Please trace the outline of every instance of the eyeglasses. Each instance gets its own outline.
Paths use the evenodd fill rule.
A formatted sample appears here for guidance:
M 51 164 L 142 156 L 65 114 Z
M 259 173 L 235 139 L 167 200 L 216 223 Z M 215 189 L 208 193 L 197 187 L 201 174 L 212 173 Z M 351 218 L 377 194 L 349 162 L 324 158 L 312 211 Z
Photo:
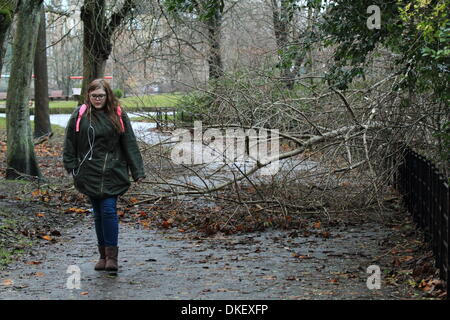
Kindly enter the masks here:
M 92 94 L 89 96 L 93 99 L 98 100 L 103 100 L 106 96 L 105 94 Z

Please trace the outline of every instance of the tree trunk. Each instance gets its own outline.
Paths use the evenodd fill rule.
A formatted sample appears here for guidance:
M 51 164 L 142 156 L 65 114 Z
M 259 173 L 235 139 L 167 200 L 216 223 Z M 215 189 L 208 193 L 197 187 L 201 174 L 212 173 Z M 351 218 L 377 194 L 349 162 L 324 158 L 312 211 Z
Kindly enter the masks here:
M 220 50 L 220 36 L 221 18 L 222 18 L 220 13 L 216 11 L 207 21 L 208 34 L 209 38 L 209 43 L 210 51 L 208 56 L 209 72 L 209 79 L 217 79 L 223 76 L 223 67 Z
M 8 5 L 2 5 L 0 8 L 0 74 L 2 69 L 4 56 L 6 51 L 6 46 L 5 44 L 9 34 L 10 27 L 12 23 L 16 6 L 15 1 L 13 1 Z
M 308 9 L 308 33 L 311 34 L 313 33 L 314 25 L 317 20 L 319 9 L 309 6 Z M 309 45 L 308 50 L 308 73 L 312 76 L 314 72 L 314 64 L 313 49 L 312 45 Z M 314 77 L 311 77 L 310 80 L 311 85 L 313 85 L 314 81 Z
M 107 59 L 108 59 L 112 47 L 110 43 L 110 39 L 105 38 L 104 30 L 106 25 L 105 10 L 105 0 L 100 0 L 96 1 L 92 0 L 85 0 L 82 8 L 81 9 L 81 19 L 83 22 L 83 77 L 81 94 L 79 100 L 79 104 L 84 103 L 84 97 L 88 84 L 95 79 L 103 77 Z
M 112 50 L 112 37 L 114 32 L 120 25 L 135 6 L 135 0 L 125 0 L 121 8 L 112 14 L 108 21 L 106 17 L 106 4 L 105 0 L 85 0 L 81 10 L 81 18 L 84 27 L 83 34 L 83 77 L 82 88 L 79 102 L 81 105 L 84 101 L 84 97 L 88 84 L 95 79 L 104 77 L 105 67 Z
M 272 8 L 272 14 L 275 36 L 278 49 L 280 53 L 279 62 L 279 67 L 281 71 L 281 78 L 287 88 L 291 89 L 294 87 L 295 79 L 295 74 L 291 71 L 292 63 L 295 58 L 289 50 L 290 43 L 289 42 L 289 35 L 290 25 L 293 19 L 294 9 L 294 1 L 290 0 L 281 0 L 279 5 L 277 0 L 271 0 Z
M 37 138 L 52 132 L 51 128 L 49 112 L 48 83 L 47 57 L 46 52 L 46 31 L 45 12 L 43 7 L 40 14 L 41 18 L 38 33 L 35 55 L 34 71 L 35 75 L 35 92 L 34 125 L 35 123 L 34 132 L 34 137 Z
M 6 103 L 7 117 L 7 160 L 6 179 L 14 179 L 23 175 L 37 176 L 41 178 L 41 174 L 37 164 L 29 121 L 29 109 L 28 104 L 30 89 L 31 78 L 37 35 L 36 31 L 39 26 L 41 5 L 43 1 L 31 0 L 21 0 L 19 6 L 17 16 L 17 29 L 14 37 L 13 54 L 11 69 L 11 75 L 8 86 L 8 98 Z

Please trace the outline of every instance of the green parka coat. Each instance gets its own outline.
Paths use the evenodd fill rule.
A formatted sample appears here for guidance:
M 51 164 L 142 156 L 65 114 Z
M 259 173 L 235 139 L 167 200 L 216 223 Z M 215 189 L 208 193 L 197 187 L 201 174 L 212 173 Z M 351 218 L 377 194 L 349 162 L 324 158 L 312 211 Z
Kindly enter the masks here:
M 134 181 L 145 177 L 142 159 L 133 130 L 126 112 L 122 111 L 122 119 L 125 131 L 121 134 L 117 131 L 104 111 L 93 108 L 91 121 L 93 129 L 89 129 L 90 123 L 87 111 L 81 118 L 79 133 L 75 129 L 80 106 L 73 112 L 66 129 L 63 154 L 63 161 L 65 169 L 73 175 L 75 188 L 80 192 L 94 198 L 101 198 L 123 195 L 130 186 L 129 169 Z M 91 156 L 89 139 L 93 144 Z M 90 135 L 88 140 L 88 130 Z

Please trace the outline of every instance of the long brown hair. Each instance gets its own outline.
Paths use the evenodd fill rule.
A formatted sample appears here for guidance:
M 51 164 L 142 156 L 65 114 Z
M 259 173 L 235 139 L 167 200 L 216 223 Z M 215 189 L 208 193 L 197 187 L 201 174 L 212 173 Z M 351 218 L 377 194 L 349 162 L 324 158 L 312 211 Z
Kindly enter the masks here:
M 88 86 L 87 92 L 85 98 L 85 103 L 88 107 L 88 114 L 89 116 L 93 107 L 90 101 L 90 93 L 98 89 L 103 89 L 106 94 L 105 111 L 110 119 L 112 123 L 118 132 L 122 132 L 122 128 L 120 120 L 117 114 L 117 108 L 119 104 L 118 100 L 115 96 L 108 82 L 103 79 L 94 79 Z

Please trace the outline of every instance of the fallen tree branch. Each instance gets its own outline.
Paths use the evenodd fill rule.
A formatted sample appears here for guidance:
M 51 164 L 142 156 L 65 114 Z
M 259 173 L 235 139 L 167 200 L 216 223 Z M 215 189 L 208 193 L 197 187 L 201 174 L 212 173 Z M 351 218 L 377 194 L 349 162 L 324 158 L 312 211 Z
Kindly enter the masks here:
M 277 155 L 270 157 L 264 162 L 257 161 L 255 166 L 249 170 L 246 174 L 229 181 L 223 183 L 213 188 L 208 187 L 207 183 L 202 179 L 203 183 L 205 184 L 205 188 L 194 191 L 177 192 L 172 194 L 147 199 L 134 203 L 136 205 L 153 201 L 154 199 L 165 198 L 180 196 L 189 196 L 214 193 L 240 181 L 249 177 L 262 168 L 269 165 L 273 162 L 289 158 L 297 155 L 305 151 L 307 148 L 312 146 L 354 131 L 354 130 L 362 128 L 358 124 L 353 126 L 347 126 L 325 133 L 320 136 L 315 136 L 304 142 L 301 147 L 289 152 L 286 152 L 278 156 Z M 377 125 L 366 125 L 364 131 L 354 135 L 354 136 L 361 135 L 369 129 L 377 128 Z M 198 173 L 184 165 L 182 166 L 193 172 L 199 177 Z
M 45 142 L 46 141 L 47 141 L 53 136 L 53 132 L 49 132 L 49 133 L 43 135 L 39 137 L 34 139 L 34 145 L 38 145 Z

